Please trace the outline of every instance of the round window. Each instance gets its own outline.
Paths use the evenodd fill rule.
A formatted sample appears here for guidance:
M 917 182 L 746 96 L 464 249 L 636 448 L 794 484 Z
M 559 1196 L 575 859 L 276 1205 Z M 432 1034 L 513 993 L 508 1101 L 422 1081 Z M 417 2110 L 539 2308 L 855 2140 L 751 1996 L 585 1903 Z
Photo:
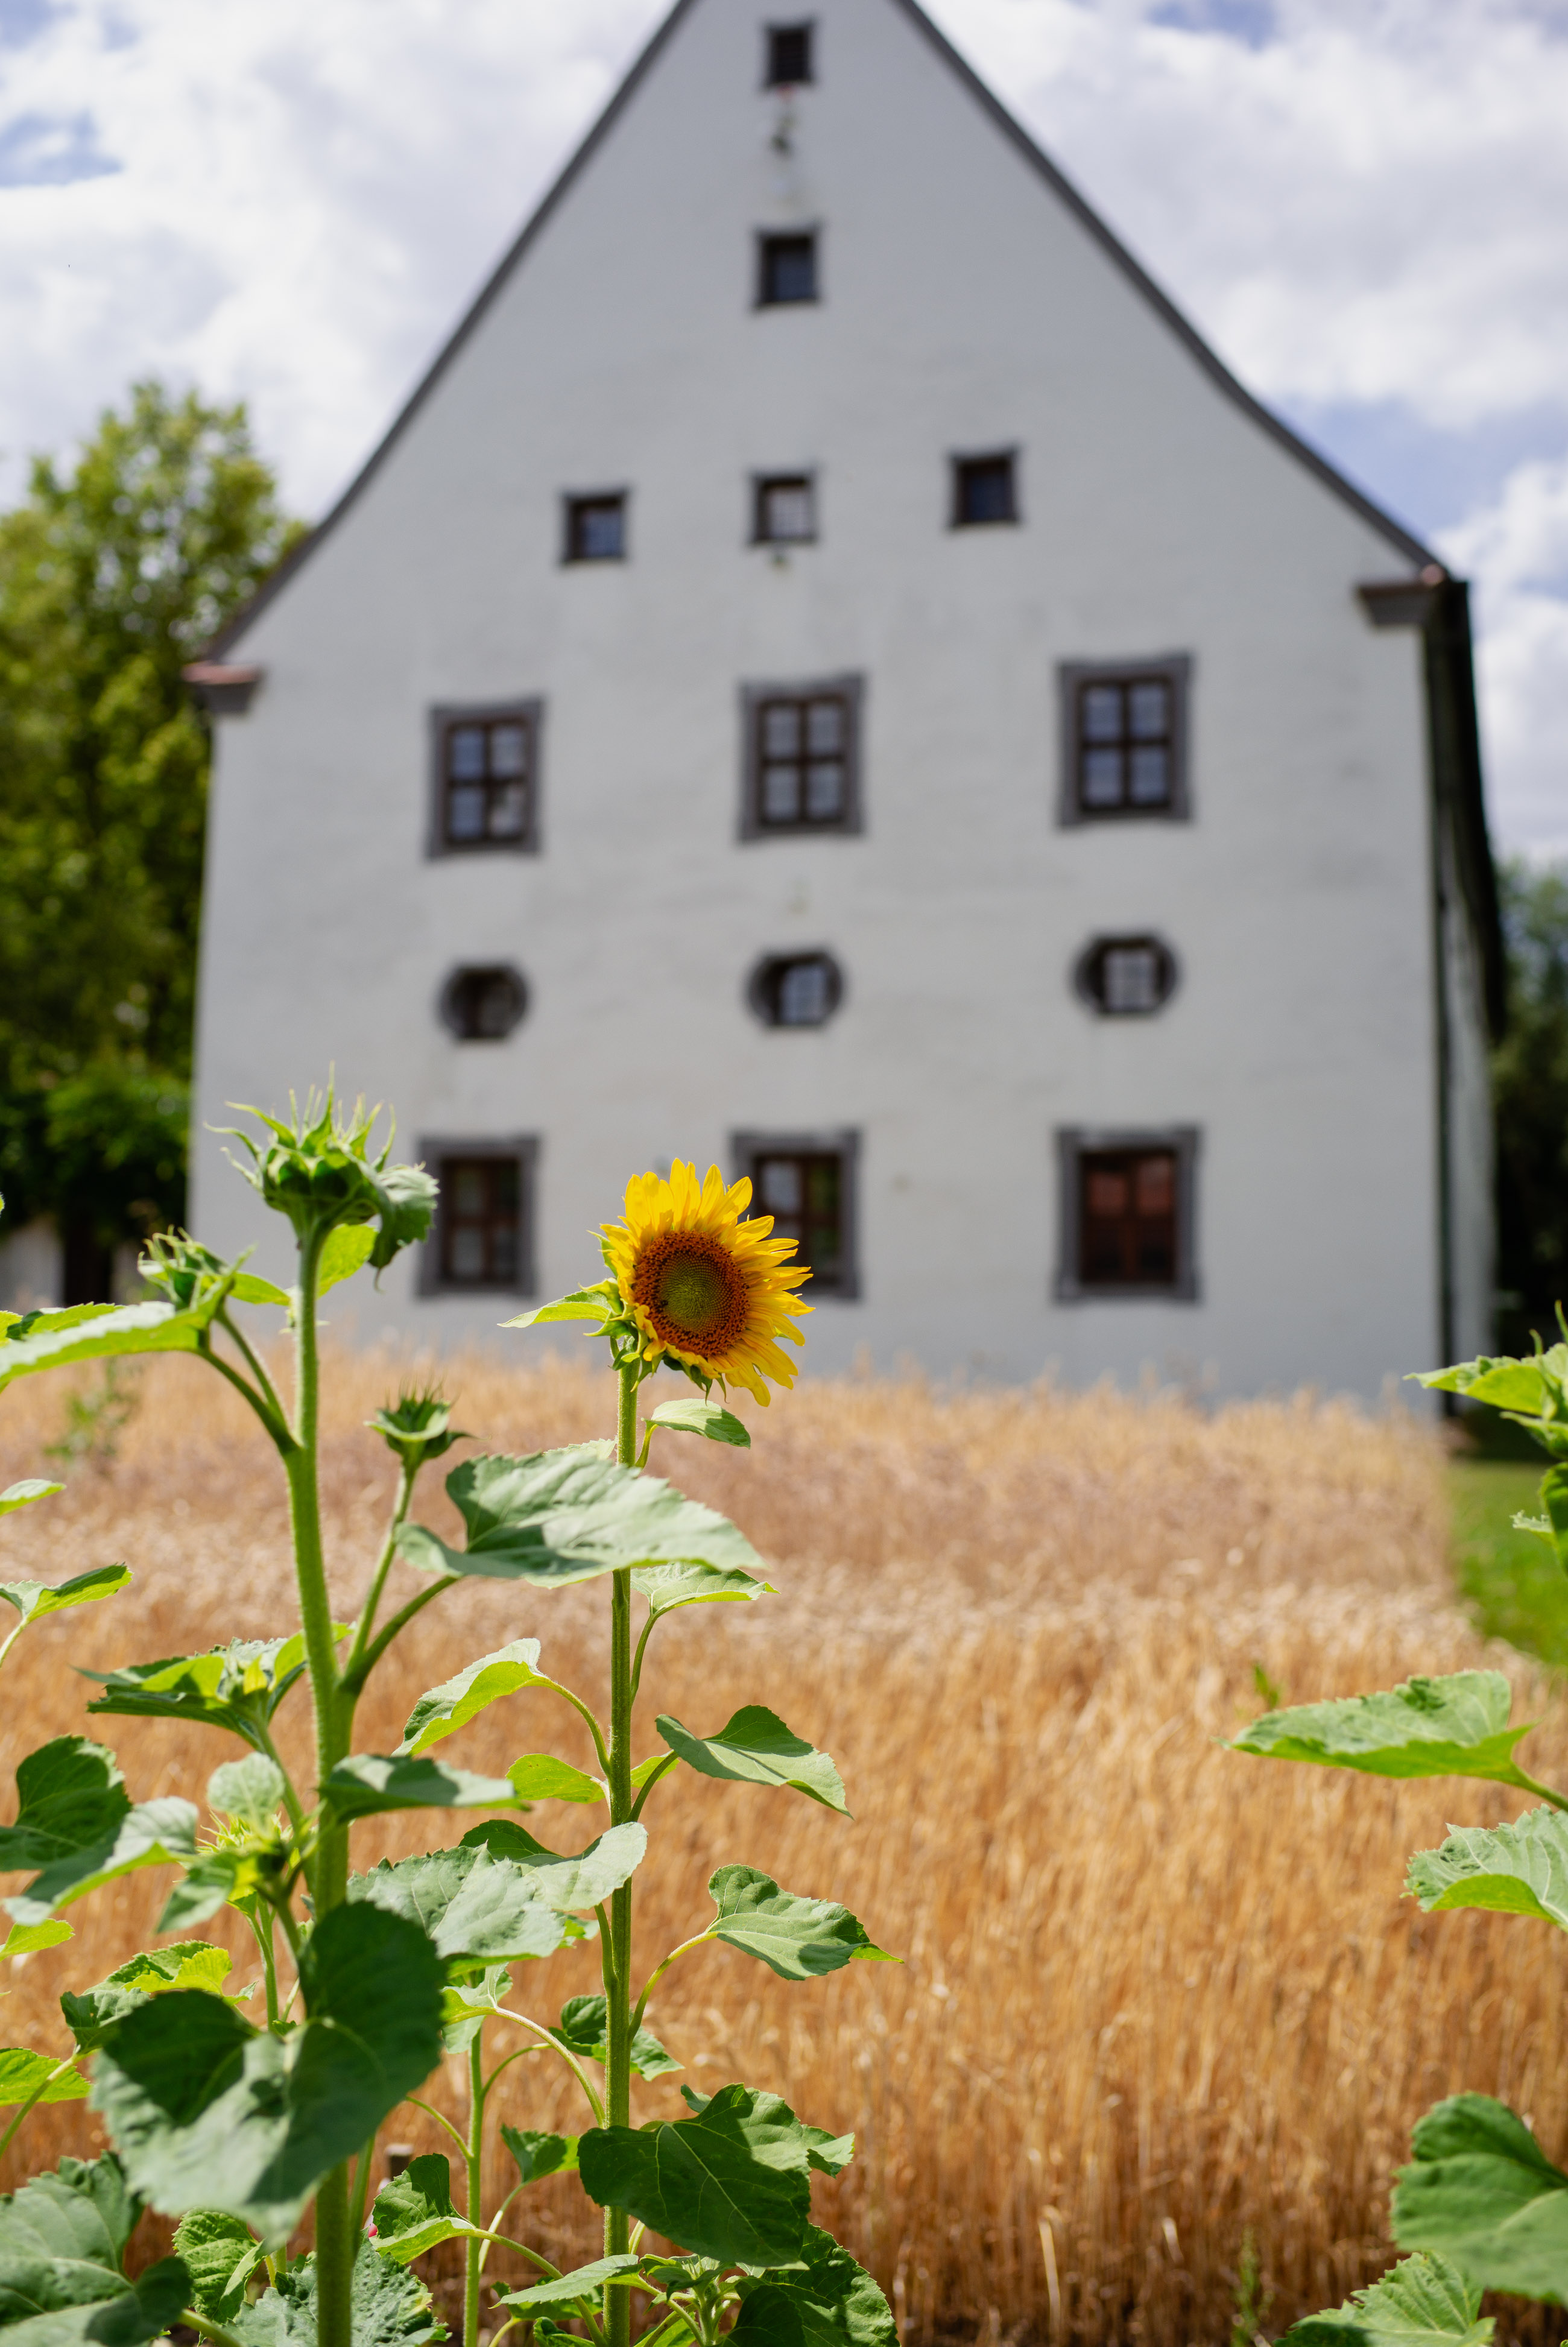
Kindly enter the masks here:
M 1075 965 L 1074 982 L 1081 996 L 1105 1016 L 1147 1016 L 1160 1010 L 1174 990 L 1178 974 L 1174 955 L 1162 939 L 1150 935 L 1097 937 L 1085 949 Z
M 520 974 L 510 966 L 460 967 L 448 977 L 441 995 L 440 1012 L 445 1024 L 461 1040 L 499 1040 L 508 1036 L 525 1016 L 528 1007 L 528 989 Z
M 835 958 L 824 950 L 806 953 L 767 957 L 756 966 L 749 983 L 748 996 L 752 1008 L 766 1025 L 782 1028 L 822 1027 L 838 1007 L 843 996 L 843 975 Z

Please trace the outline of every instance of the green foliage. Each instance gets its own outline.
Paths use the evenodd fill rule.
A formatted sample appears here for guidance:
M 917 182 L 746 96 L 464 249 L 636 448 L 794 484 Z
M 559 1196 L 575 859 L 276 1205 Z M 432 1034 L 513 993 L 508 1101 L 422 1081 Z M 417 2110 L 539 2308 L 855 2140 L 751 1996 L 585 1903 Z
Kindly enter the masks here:
M 827 2232 L 808 2225 L 797 2259 L 788 2265 L 740 2281 L 741 2310 L 733 2334 L 740 2347 L 896 2347 L 897 2332 L 891 2309 L 878 2285 Z
M 527 1870 L 536 1888 L 536 1896 L 562 1913 L 594 1907 L 629 1881 L 647 1850 L 647 1829 L 633 1821 L 610 1829 L 576 1855 L 562 1856 L 548 1850 L 511 1819 L 497 1819 L 469 1829 L 462 1839 L 466 1847 L 483 1847 Z
M 72 2066 L 62 2067 L 59 2062 L 36 2051 L 16 2047 L 0 2048 L 0 2107 L 12 2107 L 35 2102 L 54 2103 L 85 2098 L 89 2091 L 89 2080 Z
M 179 674 L 225 618 L 249 598 L 291 541 L 271 476 L 255 455 L 242 407 L 216 408 L 142 383 L 118 414 L 106 414 L 70 472 L 38 459 L 23 505 L 0 519 L 0 763 L 6 786 L 0 819 L 0 1182 L 15 1224 L 52 1212 L 103 1245 L 183 1212 L 184 1137 L 210 739 Z
M 220 1997 L 232 1961 L 227 1951 L 206 1942 L 185 1942 L 134 1956 L 94 1987 L 81 1993 L 67 1992 L 61 1998 L 62 2012 L 80 2053 L 94 2051 L 112 2024 L 157 1996 L 179 1990 L 201 1990 Z
M 726 1409 L 697 1397 L 664 1402 L 650 1414 L 648 1425 L 663 1430 L 690 1432 L 735 1447 L 750 1448 L 751 1437 L 743 1423 Z
M 67 2157 L 56 2171 L 35 2176 L 15 2193 L 0 2198 L 0 2330 L 24 2326 L 27 2347 L 135 2347 L 161 2334 L 189 2300 L 189 2281 L 178 2260 L 160 2260 L 131 2282 L 122 2270 L 125 2250 L 140 2213 L 140 2205 L 128 2190 L 119 2163 L 110 2155 L 87 2164 Z
M 1283 2336 L 1277 2347 L 1489 2347 L 1494 2330 L 1493 2317 L 1480 2317 L 1481 2290 L 1442 2259 L 1422 2252 L 1401 2260 L 1386 2277 L 1353 2295 L 1340 2309 L 1296 2322 Z
M 242 2221 L 220 2212 L 203 2210 L 188 2213 L 175 2229 L 174 2248 L 190 2280 L 190 2304 L 210 2321 L 226 2326 L 248 2303 L 247 2286 L 263 2261 L 263 2246 Z
M 89 1672 L 83 1675 L 97 1679 L 104 1691 L 87 1706 L 90 1713 L 132 1717 L 160 1717 L 214 1727 L 242 1737 L 261 1750 L 266 1749 L 270 1723 L 288 1693 L 303 1677 L 306 1666 L 304 1639 L 297 1635 L 265 1641 L 237 1640 L 202 1654 L 127 1666 L 108 1674 Z
M 449 2160 L 438 2154 L 414 2158 L 403 2175 L 383 2185 L 374 2204 L 371 2219 L 377 2251 L 401 2267 L 449 2239 L 480 2233 L 483 2229 L 456 2211 L 452 2201 Z
M 448 2336 L 424 2283 L 364 2242 L 359 2246 L 350 2271 L 348 2314 L 353 2347 L 432 2347 Z M 294 2262 L 254 2304 L 237 2312 L 230 2327 L 243 2347 L 321 2347 L 329 2335 L 318 2308 L 318 2267 L 313 2255 Z
M 522 2183 L 527 2184 L 560 2172 L 577 2171 L 578 2139 L 555 2134 L 523 2130 L 503 2125 L 498 2132 L 517 2164 Z
M 1388 1692 L 1272 1711 L 1255 1721 L 1235 1740 L 1232 1748 L 1252 1754 L 1349 1768 L 1397 1778 L 1444 1776 L 1477 1777 L 1535 1789 L 1512 1760 L 1513 1749 L 1532 1723 L 1510 1727 L 1511 1688 L 1501 1673 L 1468 1671 L 1436 1678 L 1417 1677 Z
M 691 2251 L 729 2264 L 765 2267 L 789 2263 L 802 2248 L 809 2215 L 810 2146 L 792 2109 L 775 2096 L 732 2084 L 712 2097 L 699 2114 L 638 2131 L 623 2127 L 589 2130 L 579 2140 L 579 2166 L 585 2188 L 596 2201 L 626 2209 L 636 2219 Z
M 414 1921 L 427 1933 L 439 1954 L 447 1961 L 491 1964 L 552 1954 L 570 1935 L 566 1916 L 540 1898 L 538 1876 L 529 1869 L 477 1846 L 438 1850 L 394 1862 L 384 1859 L 371 1873 L 350 1877 L 348 1897 Z
M 1473 2284 L 1568 2304 L 1568 2177 L 1546 2159 L 1530 2129 L 1499 2101 L 1468 2093 L 1443 2101 L 1417 2123 L 1412 2140 L 1412 2162 L 1397 2178 L 1391 2210 L 1393 2234 L 1401 2248 L 1428 2250 L 1454 2263 Z
M 1426 1911 L 1470 1908 L 1529 1915 L 1568 1930 L 1568 1819 L 1553 1809 L 1528 1810 L 1514 1825 L 1453 1829 L 1439 1850 L 1416 1852 L 1409 1860 L 1406 1887 Z
M 698 1773 L 716 1778 L 791 1788 L 848 1817 L 840 1774 L 830 1758 L 794 1734 L 775 1714 L 763 1706 L 747 1706 L 734 1713 L 727 1724 L 710 1737 L 696 1737 L 671 1717 L 661 1715 L 654 1724 L 671 1751 Z
M 130 1585 L 132 1576 L 124 1564 L 96 1567 L 57 1584 L 48 1584 L 31 1580 L 0 1583 L 0 1598 L 16 1610 L 24 1625 L 61 1610 L 100 1601 Z
M 548 2033 L 552 2038 L 579 2055 L 604 2064 L 608 2062 L 608 1999 L 602 1995 L 580 1995 L 569 2000 L 562 2007 L 558 2025 Z M 649 2079 L 677 2072 L 682 2066 L 645 2028 L 635 2028 L 630 2040 L 630 2066 L 638 2075 Z
M 1509 1027 L 1492 1059 L 1492 1087 L 1497 1159 L 1498 1279 L 1506 1297 L 1506 1342 L 1523 1350 L 1532 1329 L 1551 1332 L 1555 1300 L 1568 1293 L 1568 869 L 1561 865 L 1533 866 L 1518 859 L 1501 867 L 1499 884 L 1509 978 Z
M 717 1870 L 708 1886 L 719 1911 L 710 1929 L 712 1937 L 758 1958 L 782 1978 L 797 1980 L 823 1976 L 856 1959 L 896 1961 L 872 1942 L 858 1920 L 839 1903 L 787 1894 L 762 1871 L 737 1864 Z

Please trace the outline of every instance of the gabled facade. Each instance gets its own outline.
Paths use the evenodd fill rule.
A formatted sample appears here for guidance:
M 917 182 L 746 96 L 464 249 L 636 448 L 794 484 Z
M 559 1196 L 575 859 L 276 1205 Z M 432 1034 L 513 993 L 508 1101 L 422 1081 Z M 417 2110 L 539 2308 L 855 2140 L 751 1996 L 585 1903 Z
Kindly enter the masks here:
M 1309 1381 L 1376 1394 L 1388 1375 L 1484 1344 L 1491 1291 L 1486 1029 L 1501 988 L 1461 584 L 1245 395 L 909 0 L 682 0 L 358 481 L 194 677 L 220 720 L 203 942 L 193 1228 L 226 1250 L 251 1234 L 247 1199 L 206 1128 L 324 1071 L 399 1106 L 402 1142 L 444 1174 L 436 1237 L 358 1304 L 357 1327 L 456 1342 L 589 1275 L 626 1176 L 677 1154 L 743 1171 L 815 1262 L 809 1366 L 901 1359 L 1005 1378 L 1209 1371 L 1225 1392 Z

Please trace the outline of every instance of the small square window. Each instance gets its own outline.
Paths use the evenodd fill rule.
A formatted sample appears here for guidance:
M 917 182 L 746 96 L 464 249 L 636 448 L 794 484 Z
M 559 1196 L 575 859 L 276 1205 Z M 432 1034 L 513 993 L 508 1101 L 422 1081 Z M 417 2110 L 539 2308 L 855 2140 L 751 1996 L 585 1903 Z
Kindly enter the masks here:
M 1066 664 L 1061 671 L 1063 729 L 1061 819 L 1066 824 L 1151 816 L 1184 818 L 1188 815 L 1186 736 L 1190 659 L 1177 655 L 1134 664 Z
M 815 538 L 815 483 L 811 475 L 758 477 L 754 482 L 753 543 L 781 545 L 810 542 Z
M 620 561 L 626 559 L 626 497 L 623 492 L 567 497 L 564 559 L 569 562 Z
M 759 269 L 757 299 L 759 306 L 778 306 L 814 302 L 819 298 L 816 238 L 815 232 L 761 235 L 758 245 Z
M 422 1157 L 436 1176 L 439 1193 L 431 1232 L 421 1251 L 419 1286 L 421 1294 L 496 1293 L 528 1294 L 533 1292 L 533 1190 L 537 1142 L 529 1137 L 508 1141 L 428 1141 L 422 1144 Z
M 813 23 L 806 22 L 784 26 L 769 26 L 765 32 L 766 51 L 764 86 L 770 87 L 794 87 L 813 82 Z
M 1063 1299 L 1135 1296 L 1194 1300 L 1197 1292 L 1194 1255 L 1194 1178 L 1197 1136 L 1194 1128 L 1178 1128 L 1167 1133 L 1123 1133 L 1068 1131 L 1059 1134 L 1061 1242 L 1057 1293 Z
M 848 1300 L 859 1295 L 856 1245 L 855 1192 L 858 1139 L 852 1132 L 820 1135 L 737 1135 L 734 1145 L 735 1167 L 753 1183 L 752 1215 L 773 1217 L 773 1236 L 794 1238 L 797 1249 L 790 1263 L 808 1266 L 814 1275 L 801 1293 L 807 1301 L 831 1296 Z
M 537 847 L 538 753 L 540 705 L 537 701 L 494 708 L 438 708 L 432 712 L 433 746 L 432 807 L 429 849 L 436 856 L 497 849 L 531 850 Z
M 859 831 L 858 744 L 859 679 L 840 678 L 815 684 L 747 688 L 743 696 L 746 751 L 741 832 L 743 839 L 782 832 Z
M 954 459 L 952 521 L 955 528 L 1015 523 L 1019 520 L 1015 476 L 1015 456 L 1010 451 Z

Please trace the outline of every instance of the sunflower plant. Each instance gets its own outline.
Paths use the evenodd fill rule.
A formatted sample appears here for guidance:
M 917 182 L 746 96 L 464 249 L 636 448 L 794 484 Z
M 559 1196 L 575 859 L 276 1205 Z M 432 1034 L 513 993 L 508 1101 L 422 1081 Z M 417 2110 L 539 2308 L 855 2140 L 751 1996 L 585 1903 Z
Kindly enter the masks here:
M 1495 2320 L 1480 2312 L 1485 2289 L 1568 2306 L 1568 2173 L 1550 2161 L 1527 2122 L 1494 2097 L 1468 2092 L 1447 2097 L 1416 2123 L 1410 2163 L 1396 2178 L 1389 2216 L 1394 2240 L 1409 2255 L 1337 2310 L 1297 2321 L 1278 2347 L 1487 2347 Z M 1236 1751 L 1399 1779 L 1450 1777 L 1490 1781 L 1532 1797 L 1536 1805 L 1489 1827 L 1452 1828 L 1440 1846 L 1412 1854 L 1405 1889 L 1424 1911 L 1477 1909 L 1531 1918 L 1568 1932 L 1568 1793 L 1539 1780 L 1521 1766 L 1515 1751 L 1534 1723 L 1511 1721 L 1512 1690 L 1501 1672 L 1466 1671 L 1412 1678 L 1391 1690 L 1266 1711 L 1234 1742 Z M 1495 1409 L 1528 1431 L 1551 1460 L 1541 1484 L 1541 1514 L 1513 1519 L 1549 1545 L 1560 1568 L 1568 1572 L 1568 1340 L 1531 1358 L 1481 1358 L 1420 1376 L 1419 1383 Z
M 614 1439 L 521 1456 L 467 1454 L 445 1475 L 465 1530 L 456 1545 L 414 1519 L 424 1470 L 469 1441 L 439 1391 L 403 1392 L 370 1420 L 391 1455 L 388 1522 L 350 1622 L 332 1616 L 318 1502 L 319 1302 L 332 1287 L 425 1237 L 436 1199 L 431 1177 L 373 1144 L 375 1120 L 325 1097 L 240 1135 L 246 1178 L 293 1230 L 297 1274 L 284 1289 L 179 1235 L 156 1241 L 141 1262 L 148 1301 L 0 1317 L 0 1382 L 87 1360 L 174 1351 L 205 1363 L 240 1395 L 276 1448 L 290 1501 L 299 1614 L 271 1636 L 94 1673 L 93 1715 L 161 1717 L 229 1740 L 200 1809 L 180 1798 L 134 1799 L 111 1750 L 86 1736 L 59 1737 L 19 1763 L 15 1823 L 0 1828 L 0 1867 L 30 1877 L 8 1897 L 7 1958 L 70 1940 L 69 1906 L 145 1866 L 172 1870 L 156 1945 L 60 2000 L 70 2050 L 0 2049 L 5 2148 L 39 2103 L 90 2096 L 113 2147 L 95 2162 L 67 2159 L 0 2201 L 0 2332 L 21 2321 L 32 2347 L 138 2347 L 179 2322 L 221 2347 L 419 2347 L 446 2336 L 415 2263 L 447 2241 L 462 2249 L 464 2347 L 529 2325 L 541 2346 L 573 2327 L 600 2347 L 626 2347 L 639 2298 L 660 2347 L 710 2347 L 729 2330 L 751 2347 L 897 2347 L 892 2316 L 876 2283 L 810 2217 L 811 2178 L 845 2168 L 854 2142 L 806 2123 L 773 2092 L 734 2082 L 634 2128 L 630 2084 L 679 2069 L 653 2032 L 658 1983 L 715 1942 L 796 1982 L 885 1955 L 844 1905 L 788 1891 L 755 1867 L 720 1865 L 689 1936 L 650 1959 L 633 1935 L 633 1895 L 661 1784 L 675 1771 L 793 1792 L 848 1815 L 835 1762 L 757 1702 L 710 1728 L 658 1715 L 655 1747 L 639 1757 L 632 1725 L 661 1620 L 682 1607 L 766 1594 L 760 1561 L 737 1527 L 646 1471 L 656 1431 L 748 1444 L 746 1429 L 713 1393 L 789 1385 L 804 1273 L 766 1219 L 747 1219 L 751 1188 L 682 1164 L 630 1184 L 622 1220 L 602 1231 L 606 1279 L 506 1325 L 593 1320 L 617 1387 Z M 607 1717 L 546 1669 L 534 1624 L 419 1697 L 395 1752 L 355 1750 L 354 1715 L 376 1667 L 426 1606 L 472 1576 L 512 1584 L 530 1601 L 592 1578 L 607 1583 L 610 1699 Z M 436 1752 L 488 1706 L 522 1694 L 546 1696 L 588 1728 L 597 1769 L 530 1750 L 493 1778 Z M 528 2241 L 528 2188 L 568 2171 L 603 2214 L 603 2256 L 564 2274 Z M 575 2136 L 531 2127 L 513 2054 L 494 2059 L 487 2041 L 503 2019 L 566 2065 L 583 2105 Z M 520 2009 L 513 1970 L 580 1940 L 597 1942 L 603 1993 L 569 1998 L 554 2019 Z M 59 1583 L 0 1583 L 15 1619 L 0 1659 L 25 1628 L 123 1591 L 131 1575 L 114 1564 Z M 397 1861 L 374 1856 L 375 1820 L 410 1810 L 470 1814 L 456 1841 Z M 456 2152 L 417 2157 L 377 2190 L 379 2131 L 404 2103 L 425 2111 Z M 584 1848 L 550 1850 L 520 1820 L 539 1799 L 600 1809 Z M 173 2255 L 130 2278 L 126 2250 L 145 2207 L 179 2219 Z M 252 1934 L 259 1978 L 236 1991 L 227 1952 L 197 1933 L 229 1908 Z M 295 1690 L 314 1714 L 311 1775 L 290 1774 L 274 1731 Z M 281 1392 L 248 1315 L 282 1313 L 293 1368 Z M 419 2091 L 443 2060 L 459 2063 L 468 2088 L 458 2125 Z M 679 1368 L 700 1391 L 641 1414 L 641 1389 L 661 1367 Z M 483 2206 L 486 2147 L 498 2135 L 517 2177 L 498 2208 Z M 497 2245 L 519 2254 L 533 2279 L 506 2289 L 487 2270 Z M 0 1513 L 46 1499 L 59 1486 L 33 1481 L 0 1495 Z

